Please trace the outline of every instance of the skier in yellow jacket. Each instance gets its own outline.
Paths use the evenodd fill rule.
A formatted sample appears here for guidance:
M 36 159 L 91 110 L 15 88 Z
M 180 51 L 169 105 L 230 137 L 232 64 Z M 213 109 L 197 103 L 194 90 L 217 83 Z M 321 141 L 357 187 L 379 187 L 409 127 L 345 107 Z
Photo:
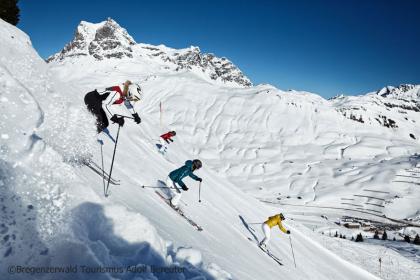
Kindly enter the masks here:
M 282 213 L 281 213 L 276 215 L 269 217 L 267 221 L 265 221 L 262 225 L 262 229 L 265 236 L 265 237 L 259 244 L 262 249 L 266 249 L 266 245 L 267 245 L 270 239 L 271 233 L 271 228 L 275 226 L 278 226 L 281 231 L 287 234 L 290 234 L 290 230 L 288 230 L 283 226 L 281 221 L 286 219 Z

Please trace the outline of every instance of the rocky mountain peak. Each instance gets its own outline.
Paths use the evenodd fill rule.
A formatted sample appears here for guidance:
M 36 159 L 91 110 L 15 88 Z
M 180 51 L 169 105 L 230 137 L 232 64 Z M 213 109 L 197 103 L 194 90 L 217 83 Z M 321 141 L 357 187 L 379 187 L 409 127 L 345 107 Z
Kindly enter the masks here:
M 420 86 L 418 85 L 406 84 L 402 84 L 397 87 L 389 86 L 383 88 L 377 91 L 376 94 L 382 97 L 388 97 L 401 98 L 405 97 L 418 98 L 420 97 Z
M 93 56 L 96 60 L 101 60 L 105 58 L 114 58 L 133 57 L 133 51 L 131 47 L 136 44 L 133 38 L 129 35 L 125 29 L 112 19 L 108 18 L 106 21 L 96 24 L 89 23 L 84 21 L 80 22 L 75 32 L 73 40 L 64 47 L 62 51 L 48 58 L 46 62 L 55 61 L 59 61 L 63 60 L 67 57 Z

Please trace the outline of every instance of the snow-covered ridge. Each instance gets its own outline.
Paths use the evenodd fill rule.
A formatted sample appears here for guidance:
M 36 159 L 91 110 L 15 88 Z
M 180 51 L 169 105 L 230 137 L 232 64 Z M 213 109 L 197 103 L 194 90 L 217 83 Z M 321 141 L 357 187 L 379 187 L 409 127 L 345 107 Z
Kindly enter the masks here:
M 210 53 L 202 53 L 198 47 L 192 47 L 178 50 L 169 48 L 162 45 L 156 46 L 145 44 L 137 44 L 127 31 L 109 17 L 106 21 L 96 24 L 94 24 L 82 21 L 77 28 L 73 40 L 64 47 L 62 51 L 48 58 L 46 62 L 60 62 L 78 58 L 92 56 L 95 60 L 128 58 L 134 61 L 140 57 L 145 56 L 153 60 L 157 58 L 169 68 L 175 71 L 185 70 L 200 71 L 211 80 L 218 80 L 224 83 L 233 84 L 246 87 L 252 86 L 251 81 L 230 61 L 224 57 L 220 58 Z
M 405 84 L 397 87 L 387 86 L 377 91 L 358 96 L 338 96 L 329 100 L 335 106 L 337 111 L 344 115 L 345 117 L 354 121 L 371 125 L 378 125 L 393 129 L 402 128 L 415 124 L 417 119 L 417 113 L 420 112 L 420 85 L 415 85 Z M 414 135 L 411 130 L 408 134 L 412 139 Z
M 219 79 L 224 82 L 233 82 L 239 85 L 248 86 L 252 86 L 251 81 L 230 61 L 224 57 L 220 58 L 210 53 L 202 53 L 199 47 L 191 47 L 186 49 L 178 50 L 163 48 L 160 46 L 141 45 L 143 49 L 148 51 L 148 55 L 161 58 L 164 62 L 170 62 L 178 66 L 174 69 L 178 71 L 181 69 L 190 69 L 197 68 L 208 75 L 213 80 Z M 165 50 L 171 50 L 168 52 Z
M 377 91 L 376 94 L 381 96 L 384 97 L 405 98 L 409 98 L 418 99 L 420 98 L 420 85 L 404 84 L 402 84 L 397 87 L 389 86 L 383 88 Z

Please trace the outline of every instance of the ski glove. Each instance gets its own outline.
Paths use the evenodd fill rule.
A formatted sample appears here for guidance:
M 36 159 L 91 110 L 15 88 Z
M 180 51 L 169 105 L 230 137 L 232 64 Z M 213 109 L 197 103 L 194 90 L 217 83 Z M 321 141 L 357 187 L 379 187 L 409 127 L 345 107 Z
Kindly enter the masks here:
M 286 230 L 288 231 L 285 233 L 290 234 L 290 230 Z
M 134 121 L 138 124 L 140 124 L 141 120 L 138 114 L 136 113 L 132 114 L 133 118 L 134 116 Z
M 203 181 L 202 178 L 198 178 L 197 181 L 202 182 Z
M 115 122 L 113 123 L 118 123 L 118 125 L 122 127 L 124 124 L 124 118 L 122 117 L 118 117 L 117 115 L 113 115 L 111 119 L 111 121 Z

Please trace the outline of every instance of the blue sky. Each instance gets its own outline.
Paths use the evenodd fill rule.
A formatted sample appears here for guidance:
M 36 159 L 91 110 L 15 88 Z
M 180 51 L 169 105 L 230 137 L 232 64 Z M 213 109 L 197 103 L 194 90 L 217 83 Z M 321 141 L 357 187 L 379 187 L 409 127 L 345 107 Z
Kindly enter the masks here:
M 402 83 L 420 84 L 420 0 L 366 0 L 338 1 L 327 0 L 297 1 L 265 0 L 256 1 L 246 0 L 198 0 L 162 1 L 90 0 L 80 1 L 20 0 L 21 20 L 17 26 L 30 35 L 34 46 L 43 58 L 61 50 L 72 38 L 76 27 L 81 20 L 99 22 L 111 17 L 127 30 L 137 42 L 165 45 L 176 48 L 199 46 L 202 51 L 226 57 L 234 62 L 254 83 L 270 83 L 281 89 L 294 89 L 315 92 L 327 98 L 342 93 L 349 95 L 360 94 L 375 90 L 387 85 L 398 85 Z

